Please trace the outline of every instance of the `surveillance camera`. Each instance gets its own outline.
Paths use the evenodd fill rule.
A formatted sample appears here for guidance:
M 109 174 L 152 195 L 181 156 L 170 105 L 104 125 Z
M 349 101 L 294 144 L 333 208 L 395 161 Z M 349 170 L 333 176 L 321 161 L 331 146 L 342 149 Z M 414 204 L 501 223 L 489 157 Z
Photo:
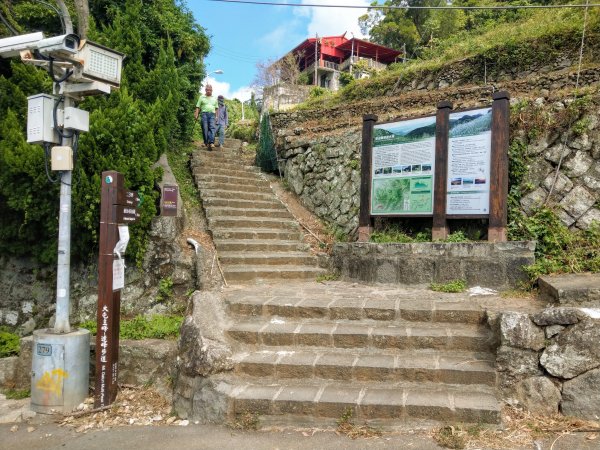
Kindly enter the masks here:
M 37 49 L 42 55 L 55 57 L 60 56 L 64 56 L 69 57 L 78 52 L 80 40 L 78 36 L 74 34 L 68 34 L 44 39 L 37 42 L 31 49 Z
M 21 51 L 34 48 L 37 43 L 45 38 L 42 32 L 33 33 L 21 35 L 0 39 L 0 56 L 4 58 L 19 56 Z

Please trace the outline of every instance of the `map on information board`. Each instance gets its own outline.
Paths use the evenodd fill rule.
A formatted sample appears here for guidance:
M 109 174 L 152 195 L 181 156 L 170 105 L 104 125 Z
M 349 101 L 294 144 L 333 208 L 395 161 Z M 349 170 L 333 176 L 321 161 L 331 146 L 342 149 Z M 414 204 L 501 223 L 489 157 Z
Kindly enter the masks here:
M 435 150 L 436 116 L 375 125 L 373 135 L 371 205 L 371 215 L 429 215 L 433 213 L 433 201 Z

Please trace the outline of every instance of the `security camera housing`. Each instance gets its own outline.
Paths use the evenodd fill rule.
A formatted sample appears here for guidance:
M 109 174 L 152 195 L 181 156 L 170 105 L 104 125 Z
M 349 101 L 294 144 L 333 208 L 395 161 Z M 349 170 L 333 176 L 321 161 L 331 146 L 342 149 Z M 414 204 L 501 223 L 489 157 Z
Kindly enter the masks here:
M 33 33 L 21 35 L 0 39 L 0 57 L 7 58 L 19 56 L 21 51 L 30 49 L 35 47 L 38 42 L 44 39 L 44 36 L 42 32 L 35 32 Z
M 80 40 L 78 36 L 74 34 L 65 34 L 67 35 L 56 36 L 38 41 L 32 49 L 37 49 L 43 56 L 62 57 L 70 57 L 78 52 L 79 48 Z

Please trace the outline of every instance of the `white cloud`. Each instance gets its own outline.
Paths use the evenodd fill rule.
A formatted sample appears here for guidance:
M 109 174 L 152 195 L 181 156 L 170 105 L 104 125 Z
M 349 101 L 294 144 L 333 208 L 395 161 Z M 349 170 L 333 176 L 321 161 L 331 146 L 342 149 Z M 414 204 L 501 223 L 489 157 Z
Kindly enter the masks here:
M 242 101 L 248 100 L 251 98 L 251 94 L 253 90 L 249 87 L 245 86 L 240 88 L 233 92 L 231 92 L 231 85 L 227 82 L 223 82 L 219 81 L 213 77 L 208 77 L 205 81 L 203 85 L 204 86 L 207 84 L 211 84 L 213 88 L 213 96 L 223 95 L 227 99 L 232 99 L 236 98 Z
M 310 11 L 310 21 L 307 26 L 307 37 L 314 37 L 316 33 L 320 36 L 333 36 L 340 35 L 347 31 L 347 37 L 351 38 L 353 33 L 355 37 L 359 38 L 364 37 L 360 30 L 358 23 L 358 18 L 362 15 L 367 13 L 367 8 L 371 2 L 367 0 L 345 0 L 343 4 L 351 6 L 365 6 L 365 9 L 351 8 L 297 8 Z M 317 3 L 332 4 L 332 0 L 302 0 L 304 3 L 313 4 Z

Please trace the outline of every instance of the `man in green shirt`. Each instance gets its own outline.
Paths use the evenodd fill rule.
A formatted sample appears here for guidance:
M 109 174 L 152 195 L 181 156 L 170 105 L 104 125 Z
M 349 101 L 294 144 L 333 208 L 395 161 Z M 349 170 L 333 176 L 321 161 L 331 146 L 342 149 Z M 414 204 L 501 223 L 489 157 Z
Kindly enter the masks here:
M 205 88 L 205 95 L 200 96 L 197 102 L 194 114 L 196 121 L 201 112 L 201 123 L 204 143 L 211 152 L 214 141 L 214 135 L 216 127 L 215 122 L 215 112 L 218 107 L 218 99 L 212 96 L 212 85 L 207 84 Z

